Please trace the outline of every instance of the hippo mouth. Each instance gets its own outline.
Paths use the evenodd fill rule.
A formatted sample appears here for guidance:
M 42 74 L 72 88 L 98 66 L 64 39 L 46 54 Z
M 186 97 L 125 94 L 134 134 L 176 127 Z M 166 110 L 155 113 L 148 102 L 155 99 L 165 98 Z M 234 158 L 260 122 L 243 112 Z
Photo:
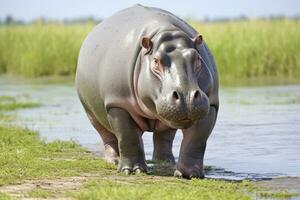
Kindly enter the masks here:
M 165 100 L 160 100 L 155 103 L 156 107 L 157 116 L 160 121 L 161 121 L 172 128 L 179 129 L 186 129 L 192 126 L 194 122 L 205 117 L 207 114 L 209 109 L 208 105 L 208 101 L 205 101 L 205 102 L 193 107 L 189 104 L 183 104 L 183 103 L 179 106 L 175 106 L 171 104 L 170 104 Z
M 175 128 L 184 129 L 188 128 L 193 125 L 194 122 L 195 121 L 189 118 L 185 118 L 180 120 L 179 120 L 175 122 L 173 121 L 174 122 L 170 122 L 170 125 Z
M 188 123 L 192 122 L 192 119 L 186 118 L 183 119 L 179 121 L 183 123 Z
M 172 128 L 179 129 L 186 129 L 192 126 L 195 120 L 193 120 L 189 118 L 184 118 L 179 120 L 173 121 L 160 118 L 161 121 Z
M 158 113 L 158 119 L 164 123 L 172 128 L 179 129 L 186 129 L 192 126 L 195 121 L 201 118 L 199 115 L 205 115 L 206 112 L 200 112 L 197 114 L 196 115 L 193 113 L 177 112 L 173 110 L 173 112 L 166 112 L 167 114 L 164 112 Z

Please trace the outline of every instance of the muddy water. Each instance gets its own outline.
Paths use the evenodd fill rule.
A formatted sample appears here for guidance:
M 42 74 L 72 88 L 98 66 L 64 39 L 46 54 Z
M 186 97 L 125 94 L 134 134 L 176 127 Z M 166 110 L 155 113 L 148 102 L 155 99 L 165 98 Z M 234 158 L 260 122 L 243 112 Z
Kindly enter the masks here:
M 221 105 L 217 122 L 214 131 L 209 139 L 205 157 L 205 164 L 214 166 L 216 168 L 207 176 L 220 178 L 239 179 L 247 178 L 254 179 L 267 178 L 277 176 L 300 176 L 300 85 L 290 85 L 288 86 L 246 87 L 236 88 L 238 87 L 221 87 L 220 96 Z M 23 96 L 30 96 L 31 99 L 42 103 L 42 106 L 38 108 L 21 110 L 17 112 L 18 117 L 17 124 L 39 131 L 42 137 L 48 141 L 57 140 L 68 140 L 73 139 L 90 150 L 101 154 L 103 150 L 102 144 L 99 136 L 89 122 L 80 104 L 75 90 L 72 85 L 48 85 L 26 84 L 12 84 L 4 79 L 0 79 L 0 95 Z M 147 159 L 151 159 L 152 149 L 152 133 L 145 133 L 143 137 L 144 139 L 145 151 Z M 178 155 L 182 135 L 180 129 L 175 139 L 173 151 L 176 158 Z

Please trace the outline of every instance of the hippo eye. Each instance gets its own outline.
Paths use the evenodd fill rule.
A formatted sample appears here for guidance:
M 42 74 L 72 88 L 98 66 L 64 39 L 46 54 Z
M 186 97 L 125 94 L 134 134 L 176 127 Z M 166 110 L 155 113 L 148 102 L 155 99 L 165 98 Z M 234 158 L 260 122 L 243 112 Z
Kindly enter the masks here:
M 159 65 L 159 60 L 156 58 L 154 58 L 154 63 L 157 68 Z
M 194 68 L 196 74 L 200 73 L 201 71 L 202 66 L 201 63 L 201 59 L 199 55 L 197 55 L 195 59 L 195 63 Z
M 196 66 L 201 66 L 201 61 L 200 56 L 196 56 L 195 62 Z
M 153 73 L 157 76 L 160 77 L 160 76 L 163 72 L 163 70 L 164 72 L 163 67 L 161 63 L 160 59 L 156 58 L 153 59 L 153 64 L 151 68 Z
M 175 50 L 177 48 L 174 46 L 167 46 L 165 49 L 166 52 L 169 53 Z

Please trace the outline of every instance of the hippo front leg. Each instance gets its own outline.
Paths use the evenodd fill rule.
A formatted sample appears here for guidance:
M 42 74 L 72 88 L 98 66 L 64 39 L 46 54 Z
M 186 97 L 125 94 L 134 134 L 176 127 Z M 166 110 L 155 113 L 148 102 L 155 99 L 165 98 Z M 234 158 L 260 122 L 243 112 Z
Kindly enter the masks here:
M 154 131 L 153 137 L 153 141 L 154 147 L 153 156 L 152 160 L 164 161 L 172 163 L 175 163 L 175 159 L 172 152 L 173 141 L 175 137 L 176 131 L 176 129 L 166 129 L 168 130 L 158 131 Z
M 120 108 L 111 108 L 108 112 L 108 119 L 112 128 L 114 133 L 118 140 L 118 145 L 120 157 L 119 159 L 118 170 L 119 172 L 123 172 L 127 174 L 131 172 L 137 172 L 135 173 L 143 172 L 147 172 L 147 166 L 145 161 L 145 157 L 142 140 L 141 136 L 141 132 L 132 118 L 128 112 Z
M 215 124 L 216 118 L 217 113 L 215 107 L 210 107 L 208 115 L 203 119 L 198 121 L 191 127 L 187 129 L 182 130 L 183 132 L 183 140 L 181 145 L 179 158 L 174 175 L 177 176 L 187 178 L 204 178 L 203 163 L 203 159 L 206 147 L 206 142 Z

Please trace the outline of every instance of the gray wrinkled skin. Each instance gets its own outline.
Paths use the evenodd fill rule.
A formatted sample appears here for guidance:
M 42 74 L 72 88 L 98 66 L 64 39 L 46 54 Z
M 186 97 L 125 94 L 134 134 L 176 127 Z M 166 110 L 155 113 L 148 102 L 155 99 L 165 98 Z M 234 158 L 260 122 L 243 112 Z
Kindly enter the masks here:
M 219 105 L 218 94 L 218 77 L 215 62 L 206 44 L 195 30 L 183 21 L 169 12 L 159 9 L 136 5 L 119 12 L 96 26 L 85 39 L 80 51 L 76 76 L 76 85 L 79 97 L 85 109 L 90 120 L 101 136 L 105 146 L 105 161 L 118 163 L 118 170 L 127 174 L 133 172 L 137 173 L 147 171 L 143 146 L 142 135 L 145 130 L 153 132 L 154 149 L 153 159 L 175 162 L 172 152 L 172 144 L 177 129 L 182 129 L 183 137 L 179 158 L 174 175 L 189 178 L 194 177 L 203 178 L 203 158 L 207 140 L 215 124 Z

